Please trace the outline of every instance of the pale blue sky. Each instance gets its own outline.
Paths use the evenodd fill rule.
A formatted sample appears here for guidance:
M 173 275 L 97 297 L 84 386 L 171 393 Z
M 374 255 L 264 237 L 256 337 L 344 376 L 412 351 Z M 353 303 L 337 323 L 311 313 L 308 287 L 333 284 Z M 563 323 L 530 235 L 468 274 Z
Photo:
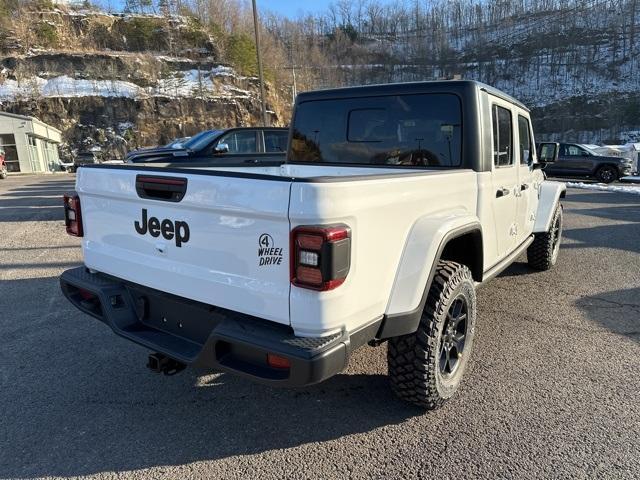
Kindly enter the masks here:
M 265 9 L 285 15 L 290 18 L 296 18 L 307 13 L 316 13 L 325 10 L 333 0 L 313 0 L 309 1 L 299 0 L 257 0 L 258 9 Z
M 294 19 L 306 13 L 315 13 L 325 11 L 331 3 L 335 3 L 335 0 L 256 0 L 259 9 L 267 9 L 284 15 Z M 390 3 L 394 0 L 381 0 L 380 3 Z
M 331 3 L 335 3 L 335 0 L 256 0 L 259 10 L 263 9 L 275 12 L 286 16 L 293 19 L 303 16 L 308 13 L 316 13 L 325 11 Z M 108 9 L 122 10 L 126 0 L 96 0 L 97 3 Z M 387 3 L 393 0 L 382 0 L 382 3 Z

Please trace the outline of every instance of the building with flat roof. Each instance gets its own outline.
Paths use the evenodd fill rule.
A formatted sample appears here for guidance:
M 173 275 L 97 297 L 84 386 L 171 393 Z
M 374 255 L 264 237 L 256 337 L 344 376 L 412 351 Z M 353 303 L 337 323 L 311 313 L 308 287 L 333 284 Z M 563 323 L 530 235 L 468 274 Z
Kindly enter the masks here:
M 25 116 L 4 112 L 0 112 L 0 149 L 5 150 L 5 159 L 8 172 L 38 173 L 56 171 L 60 169 L 58 147 L 61 141 L 61 132 L 57 129 L 48 125 L 33 117 Z

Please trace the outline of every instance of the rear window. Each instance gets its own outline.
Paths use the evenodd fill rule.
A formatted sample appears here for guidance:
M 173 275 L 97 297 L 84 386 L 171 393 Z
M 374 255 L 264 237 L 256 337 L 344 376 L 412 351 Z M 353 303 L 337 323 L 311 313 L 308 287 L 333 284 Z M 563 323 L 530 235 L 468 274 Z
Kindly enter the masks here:
M 461 166 L 461 105 L 458 97 L 451 94 L 421 94 L 330 100 L 310 101 L 299 104 L 295 114 L 289 160 L 293 162 L 314 162 L 363 165 L 457 167 Z
M 493 147 L 494 165 L 500 167 L 513 165 L 512 132 L 512 128 L 511 111 L 500 106 L 494 105 L 493 110 Z

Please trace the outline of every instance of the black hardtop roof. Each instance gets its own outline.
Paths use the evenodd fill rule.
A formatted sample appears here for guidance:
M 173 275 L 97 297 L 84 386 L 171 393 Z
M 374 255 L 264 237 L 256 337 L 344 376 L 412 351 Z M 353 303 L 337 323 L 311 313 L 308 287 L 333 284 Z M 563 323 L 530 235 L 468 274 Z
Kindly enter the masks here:
M 321 100 L 368 96 L 374 96 L 404 94 L 430 93 L 437 92 L 442 93 L 447 92 L 462 93 L 477 89 L 481 90 L 510 102 L 527 111 L 530 111 L 523 103 L 511 96 L 489 85 L 473 80 L 439 80 L 435 81 L 429 81 L 394 83 L 347 87 L 309 91 L 298 94 L 296 103 L 314 100 Z

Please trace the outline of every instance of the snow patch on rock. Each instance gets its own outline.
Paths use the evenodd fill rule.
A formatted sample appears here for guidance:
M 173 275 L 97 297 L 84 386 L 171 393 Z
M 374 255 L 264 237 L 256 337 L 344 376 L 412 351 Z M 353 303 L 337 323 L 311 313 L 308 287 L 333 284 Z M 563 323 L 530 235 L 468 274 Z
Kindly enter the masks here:
M 173 98 L 194 97 L 215 99 L 216 98 L 228 98 L 247 99 L 251 97 L 251 92 L 219 82 L 215 82 L 215 78 L 240 78 L 231 67 L 220 65 L 208 70 L 198 70 L 194 69 L 176 72 L 169 77 L 157 80 L 157 84 L 149 87 L 142 87 L 131 82 L 120 80 L 93 80 L 73 78 L 65 75 L 48 78 L 37 76 L 21 81 L 8 79 L 0 84 L 0 100 L 12 101 L 21 98 L 47 97 L 60 98 L 83 97 L 108 97 L 143 98 L 160 96 Z

